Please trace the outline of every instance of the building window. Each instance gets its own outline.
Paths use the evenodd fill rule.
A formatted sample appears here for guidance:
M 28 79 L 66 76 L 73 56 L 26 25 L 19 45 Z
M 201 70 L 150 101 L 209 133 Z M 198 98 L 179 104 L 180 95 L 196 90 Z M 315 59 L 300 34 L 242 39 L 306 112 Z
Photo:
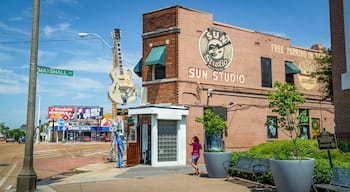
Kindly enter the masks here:
M 267 138 L 270 139 L 274 139 L 278 138 L 277 121 L 277 117 L 275 116 L 267 116 L 267 123 L 268 121 L 267 130 Z
M 176 161 L 177 159 L 177 121 L 162 120 L 158 120 L 158 162 L 171 161 Z
M 286 74 L 286 82 L 290 84 L 293 84 L 294 86 L 294 74 Z
M 308 139 L 310 138 L 309 123 L 309 110 L 307 109 L 299 109 L 299 114 L 300 114 L 305 111 L 305 118 L 303 118 L 299 121 L 303 124 L 302 125 L 300 128 L 300 133 L 299 137 L 302 139 Z
M 261 73 L 262 83 L 262 87 L 272 87 L 272 79 L 271 62 L 271 58 L 269 58 L 261 57 Z
M 153 65 L 153 80 L 164 79 L 165 79 L 166 69 L 164 65 Z
M 294 74 L 302 73 L 301 72 L 301 70 L 293 63 L 289 61 L 285 61 L 285 71 L 286 83 L 293 84 L 294 86 Z

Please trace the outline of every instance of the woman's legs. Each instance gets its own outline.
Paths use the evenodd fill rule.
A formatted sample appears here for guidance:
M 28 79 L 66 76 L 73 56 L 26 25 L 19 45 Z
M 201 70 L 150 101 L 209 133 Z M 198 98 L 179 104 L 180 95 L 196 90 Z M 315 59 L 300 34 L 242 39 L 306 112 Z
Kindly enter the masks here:
M 199 169 L 197 164 L 199 157 L 200 156 L 192 156 L 192 160 L 191 164 L 193 168 L 194 168 L 196 172 L 194 173 L 197 175 L 199 175 Z

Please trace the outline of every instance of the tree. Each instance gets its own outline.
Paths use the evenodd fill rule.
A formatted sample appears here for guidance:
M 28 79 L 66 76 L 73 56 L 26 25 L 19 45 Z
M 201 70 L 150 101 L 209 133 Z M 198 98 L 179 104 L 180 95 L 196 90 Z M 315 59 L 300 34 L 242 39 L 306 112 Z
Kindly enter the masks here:
M 311 75 L 312 77 L 316 78 L 317 82 L 322 84 L 321 85 L 320 91 L 324 94 L 322 96 L 322 100 L 324 100 L 331 99 L 329 100 L 333 101 L 333 91 L 332 72 L 332 63 L 331 50 L 329 49 L 325 51 L 325 55 L 324 56 L 317 59 L 318 67 L 316 70 L 317 71 L 312 72 Z
M 278 128 L 282 128 L 288 137 L 290 137 L 294 144 L 295 156 L 299 159 L 299 152 L 297 144 L 297 140 L 300 134 L 300 129 L 304 124 L 306 116 L 306 110 L 299 114 L 299 106 L 304 103 L 305 103 L 305 99 L 303 94 L 296 89 L 295 85 L 287 83 L 282 83 L 278 81 L 274 83 L 274 88 L 276 88 L 275 92 L 268 92 L 269 107 L 272 108 L 272 112 L 277 114 L 277 122 Z M 272 121 L 267 121 L 265 125 L 270 125 Z
M 205 109 L 204 111 L 204 115 L 201 117 L 196 117 L 195 121 L 203 124 L 205 130 L 206 140 L 205 150 L 208 151 L 222 151 L 223 146 L 221 142 L 222 135 L 224 131 L 227 127 L 226 121 L 218 115 L 214 114 L 214 112 L 210 109 Z
M 6 126 L 5 127 L 5 123 L 0 123 L 0 134 L 7 136 L 8 132 L 10 128 Z

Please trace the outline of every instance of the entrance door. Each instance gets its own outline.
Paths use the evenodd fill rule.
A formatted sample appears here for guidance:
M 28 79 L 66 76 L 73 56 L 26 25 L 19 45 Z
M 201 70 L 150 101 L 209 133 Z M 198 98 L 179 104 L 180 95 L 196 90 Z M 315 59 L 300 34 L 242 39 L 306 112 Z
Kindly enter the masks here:
M 140 151 L 139 147 L 137 131 L 137 126 L 136 124 L 134 125 L 129 125 L 128 141 L 127 152 L 127 165 L 130 166 L 136 165 L 139 164 L 140 161 L 139 156 Z

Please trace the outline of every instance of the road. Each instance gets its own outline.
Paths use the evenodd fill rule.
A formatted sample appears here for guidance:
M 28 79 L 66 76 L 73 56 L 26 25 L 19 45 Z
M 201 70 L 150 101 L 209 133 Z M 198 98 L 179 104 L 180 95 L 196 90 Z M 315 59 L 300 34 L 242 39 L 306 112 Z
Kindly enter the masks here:
M 34 162 L 34 171 L 36 172 L 38 180 L 46 179 L 59 174 L 68 172 L 77 167 L 99 162 L 106 162 L 109 157 L 110 151 L 110 143 L 98 142 L 77 142 L 73 143 L 44 143 L 34 144 L 33 158 Z M 21 172 L 23 165 L 24 153 L 25 145 L 14 142 L 8 143 L 0 142 L 0 192 L 1 190 L 10 186 L 16 187 L 17 177 Z

